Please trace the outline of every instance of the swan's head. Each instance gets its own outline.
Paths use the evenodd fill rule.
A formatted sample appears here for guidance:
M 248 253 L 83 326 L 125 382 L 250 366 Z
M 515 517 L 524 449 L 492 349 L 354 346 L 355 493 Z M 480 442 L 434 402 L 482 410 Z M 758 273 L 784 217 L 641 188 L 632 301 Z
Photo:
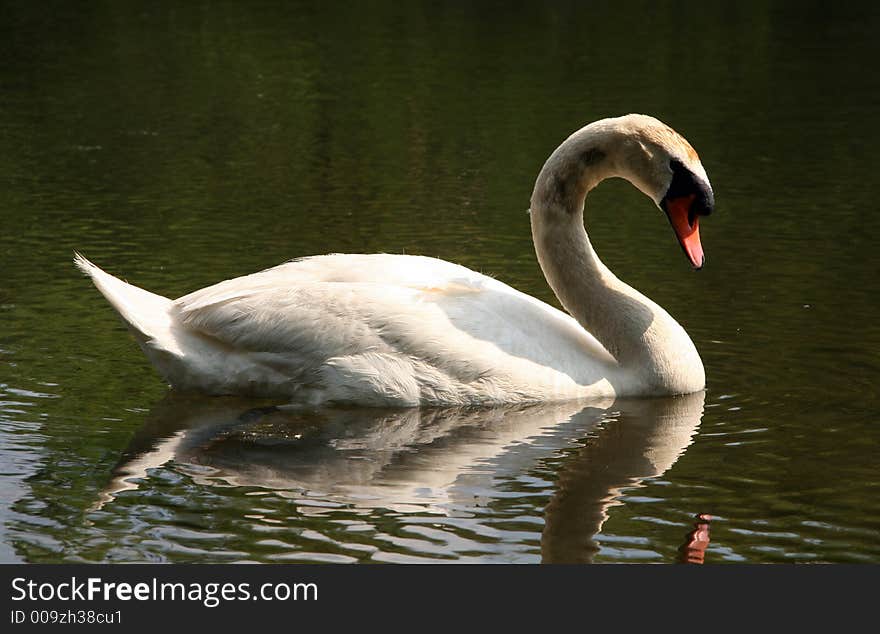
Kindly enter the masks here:
M 695 269 L 701 269 L 705 260 L 699 233 L 699 217 L 710 214 L 714 207 L 714 194 L 705 171 L 695 150 L 681 135 L 655 118 L 643 115 L 628 115 L 615 120 L 617 131 L 623 133 L 619 166 L 625 177 L 650 198 L 665 212 L 680 244 Z

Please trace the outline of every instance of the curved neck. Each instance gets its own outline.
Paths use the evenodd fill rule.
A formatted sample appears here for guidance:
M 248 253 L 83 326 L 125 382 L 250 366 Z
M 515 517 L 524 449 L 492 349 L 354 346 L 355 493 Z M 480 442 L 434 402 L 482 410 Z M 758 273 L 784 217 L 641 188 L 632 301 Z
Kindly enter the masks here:
M 530 218 L 537 257 L 548 283 L 566 310 L 608 350 L 629 377 L 635 376 L 639 390 L 654 390 L 658 393 L 672 393 L 699 390 L 705 386 L 702 364 L 690 338 L 673 318 L 655 303 L 616 277 L 602 262 L 593 248 L 584 227 L 583 214 L 585 199 L 590 190 L 607 177 L 622 177 L 636 184 L 639 180 L 631 176 L 633 166 L 626 156 L 626 139 L 619 136 L 606 120 L 586 127 L 568 138 L 548 159 L 538 177 L 531 200 Z

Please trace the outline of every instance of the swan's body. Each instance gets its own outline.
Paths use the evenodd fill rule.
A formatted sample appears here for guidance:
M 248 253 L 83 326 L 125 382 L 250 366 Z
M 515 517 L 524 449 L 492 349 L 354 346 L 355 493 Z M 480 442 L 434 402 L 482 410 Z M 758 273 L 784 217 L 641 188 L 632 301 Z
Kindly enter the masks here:
M 535 186 L 531 210 L 532 228 L 539 260 L 551 286 L 572 317 L 501 282 L 458 265 L 427 257 L 395 255 L 326 255 L 297 260 L 261 272 L 222 282 L 172 301 L 120 281 L 78 255 L 76 261 L 123 318 L 154 365 L 173 387 L 215 393 L 280 397 L 302 403 L 345 403 L 382 406 L 491 404 L 694 392 L 704 388 L 705 378 L 699 355 L 687 334 L 662 308 L 616 278 L 595 255 L 584 230 L 582 213 L 585 194 L 603 178 L 623 175 L 665 207 L 664 193 L 682 185 L 667 160 L 689 161 L 688 171 L 698 185 L 709 184 L 692 148 L 672 131 L 650 117 L 630 116 L 596 122 L 574 134 L 548 160 Z M 666 211 L 695 266 L 702 265 L 702 250 L 696 251 L 691 233 L 684 237 L 676 221 L 697 225 Z M 673 135 L 662 140 L 673 146 L 663 164 L 666 174 L 641 155 L 647 149 L 658 155 L 662 134 Z

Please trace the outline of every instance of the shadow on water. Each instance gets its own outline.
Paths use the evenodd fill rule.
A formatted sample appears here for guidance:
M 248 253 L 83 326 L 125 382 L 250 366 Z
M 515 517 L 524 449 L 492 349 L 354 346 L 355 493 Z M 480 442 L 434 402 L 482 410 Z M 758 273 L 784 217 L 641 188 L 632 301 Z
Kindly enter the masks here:
M 247 487 L 302 493 L 351 508 L 403 510 L 419 508 L 443 515 L 491 505 L 504 497 L 503 484 L 551 461 L 557 466 L 545 511 L 540 558 L 546 562 L 591 562 L 599 549 L 595 539 L 624 487 L 634 487 L 669 470 L 690 443 L 703 415 L 704 393 L 672 398 L 591 403 L 563 403 L 492 409 L 409 409 L 401 410 L 333 409 L 290 411 L 238 399 L 193 397 L 171 393 L 155 405 L 123 454 L 95 505 L 95 510 L 108 506 L 121 494 L 134 495 L 151 470 L 173 463 L 188 474 L 197 485 Z

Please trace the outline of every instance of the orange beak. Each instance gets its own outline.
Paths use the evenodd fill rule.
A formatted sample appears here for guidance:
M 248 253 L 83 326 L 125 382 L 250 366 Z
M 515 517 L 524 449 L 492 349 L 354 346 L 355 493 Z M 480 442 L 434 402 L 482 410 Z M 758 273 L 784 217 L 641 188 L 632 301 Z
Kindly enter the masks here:
M 681 246 L 695 270 L 701 269 L 705 261 L 705 257 L 700 240 L 698 224 L 699 216 L 690 212 L 692 204 L 696 196 L 692 194 L 664 201 L 664 209 Z

